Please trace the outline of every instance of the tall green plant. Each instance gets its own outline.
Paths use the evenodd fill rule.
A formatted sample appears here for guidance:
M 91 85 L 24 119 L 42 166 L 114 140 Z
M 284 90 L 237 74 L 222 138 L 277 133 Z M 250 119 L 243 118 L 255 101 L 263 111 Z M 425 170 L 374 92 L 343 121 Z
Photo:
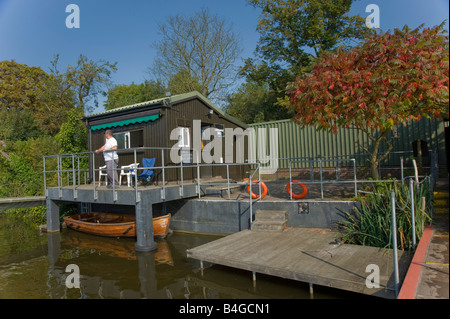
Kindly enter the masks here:
M 68 121 L 62 124 L 60 132 L 55 136 L 60 146 L 59 154 L 65 154 L 82 153 L 87 152 L 87 128 L 81 120 L 81 115 L 80 110 L 74 109 L 68 112 Z M 88 169 L 88 161 L 87 157 L 83 157 L 77 158 L 74 164 L 71 157 L 64 157 L 61 161 L 61 169 L 64 171 L 69 171 L 70 178 L 72 179 L 72 172 L 73 166 L 75 163 L 75 169 Z
M 347 219 L 340 223 L 344 242 L 353 244 L 386 248 L 392 248 L 392 231 L 391 222 L 392 210 L 390 200 L 390 191 L 394 190 L 396 201 L 396 213 L 397 235 L 398 248 L 404 250 L 413 250 L 412 234 L 414 227 L 416 232 L 416 240 L 418 241 L 422 235 L 425 224 L 431 220 L 429 212 L 432 204 L 432 194 L 428 180 L 424 180 L 418 188 L 414 187 L 414 196 L 415 226 L 412 225 L 412 217 L 411 212 L 412 204 L 410 193 L 409 184 L 403 184 L 395 181 L 375 184 L 373 194 L 358 198 L 362 208 L 356 209 L 354 215 L 347 213 Z M 425 208 L 422 207 L 422 197 L 425 197 Z

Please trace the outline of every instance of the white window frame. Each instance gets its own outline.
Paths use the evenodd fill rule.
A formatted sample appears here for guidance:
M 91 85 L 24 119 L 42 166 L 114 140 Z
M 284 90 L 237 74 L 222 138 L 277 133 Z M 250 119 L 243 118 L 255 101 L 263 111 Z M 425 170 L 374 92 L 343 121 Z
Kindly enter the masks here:
M 178 127 L 178 147 L 183 148 L 189 148 L 190 146 L 190 134 L 189 127 Z
M 223 138 L 225 135 L 225 128 L 223 124 L 215 124 L 214 126 L 215 130 L 215 134 L 214 136 L 219 138 Z
M 115 140 L 123 140 L 119 138 L 118 139 L 118 135 L 123 135 L 125 136 L 124 141 L 124 145 L 123 149 L 129 149 L 131 144 L 130 137 L 130 132 L 128 131 L 126 132 L 118 132 L 113 134 L 113 136 L 117 139 Z M 119 145 L 119 141 L 118 142 Z

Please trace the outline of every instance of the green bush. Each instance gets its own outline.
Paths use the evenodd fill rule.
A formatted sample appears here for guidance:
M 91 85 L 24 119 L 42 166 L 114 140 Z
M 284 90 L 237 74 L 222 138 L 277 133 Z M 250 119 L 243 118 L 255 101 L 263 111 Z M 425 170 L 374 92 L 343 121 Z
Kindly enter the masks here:
M 411 215 L 411 201 L 410 196 L 409 183 L 402 184 L 393 180 L 392 182 L 378 183 L 374 185 L 373 194 L 366 195 L 357 199 L 361 205 L 361 209 L 355 209 L 355 215 L 347 213 L 347 219 L 339 224 L 343 236 L 342 238 L 343 242 L 353 244 L 386 248 L 392 248 L 391 207 L 390 191 L 394 190 L 396 201 L 396 212 L 397 238 L 398 248 L 402 250 L 413 250 L 412 235 L 413 229 Z M 419 184 L 419 190 L 414 185 L 414 203 L 415 215 L 416 245 L 422 235 L 426 223 L 431 221 L 430 214 L 432 203 L 432 195 L 428 179 Z M 425 197 L 425 210 L 422 206 L 422 197 Z

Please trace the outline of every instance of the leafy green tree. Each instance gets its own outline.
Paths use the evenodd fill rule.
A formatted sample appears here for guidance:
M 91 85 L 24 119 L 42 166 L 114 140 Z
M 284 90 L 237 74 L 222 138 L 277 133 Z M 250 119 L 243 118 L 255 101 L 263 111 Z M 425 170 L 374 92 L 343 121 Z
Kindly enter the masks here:
M 197 79 L 190 75 L 188 71 L 181 71 L 173 75 L 169 80 L 167 90 L 169 92 L 173 95 L 187 93 L 194 91 L 202 92 L 202 86 Z
M 12 141 L 21 140 L 25 140 L 30 137 L 35 137 L 42 133 L 55 133 L 65 119 L 64 115 L 67 108 L 55 98 L 53 94 L 56 84 L 56 78 L 44 72 L 38 67 L 31 67 L 24 64 L 19 64 L 13 60 L 0 62 L 0 139 Z
M 85 152 L 87 148 L 87 134 L 85 124 L 81 121 L 86 104 L 109 80 L 110 75 L 115 69 L 115 65 L 90 61 L 81 55 L 76 67 L 69 66 L 66 72 L 62 75 L 57 69 L 58 55 L 53 62 L 53 74 L 47 74 L 39 68 L 17 63 L 13 61 L 0 61 L 0 197 L 12 197 L 42 195 L 43 191 L 42 157 L 48 155 Z M 49 184 L 53 183 L 55 176 L 47 176 Z M 63 162 L 65 168 L 72 164 Z M 56 163 L 46 163 L 51 166 Z
M 20 110 L 13 108 L 8 110 L 4 109 L 0 110 L 0 140 L 9 142 L 22 141 L 26 140 L 30 138 L 35 138 L 43 134 L 43 130 L 39 126 L 32 111 L 28 110 Z
M 255 51 L 255 57 L 247 59 L 240 73 L 250 83 L 256 83 L 262 86 L 268 85 L 271 93 L 273 107 L 267 109 L 264 103 L 260 105 L 262 109 L 257 114 L 267 114 L 270 109 L 276 119 L 290 118 L 292 113 L 285 109 L 283 102 L 286 96 L 286 86 L 304 73 L 309 71 L 310 66 L 316 58 L 326 51 L 335 49 L 340 44 L 350 45 L 354 41 L 361 39 L 367 34 L 368 30 L 365 26 L 365 20 L 359 16 L 349 16 L 348 14 L 353 0 L 247 0 L 251 5 L 261 10 L 257 28 L 260 34 L 260 38 Z M 242 96 L 241 90 L 237 95 Z M 253 95 L 249 94 L 248 99 Z
M 292 79 L 303 72 L 311 63 L 314 57 L 320 56 L 321 53 L 334 49 L 337 45 L 348 44 L 356 39 L 363 39 L 368 32 L 363 18 L 359 16 L 347 16 L 353 0 L 248 0 L 253 6 L 262 10 L 257 28 L 260 33 L 260 38 L 255 52 L 261 62 L 250 59 L 245 62 L 244 73 L 251 77 L 258 78 L 260 72 L 272 84 L 272 88 L 280 88 L 277 78 L 281 75 Z
M 77 109 L 73 109 L 68 112 L 68 120 L 64 123 L 63 123 L 59 132 L 56 136 L 56 140 L 60 146 L 59 153 L 64 154 L 78 153 L 87 152 L 87 129 L 85 125 L 81 119 L 81 110 Z
M 124 106 L 143 102 L 164 97 L 165 95 L 165 90 L 161 83 L 153 81 L 145 81 L 144 83 L 138 84 L 133 83 L 129 85 L 118 85 L 108 90 L 107 95 L 107 99 L 104 104 L 106 110 L 110 110 L 116 108 Z
M 5 110 L 13 109 L 22 110 L 36 109 L 40 107 L 40 99 L 45 89 L 45 85 L 48 75 L 39 67 L 30 67 L 26 65 L 17 63 L 13 60 L 9 61 L 0 61 L 0 109 Z
M 242 84 L 234 94 L 228 98 L 225 110 L 227 113 L 247 124 L 285 119 L 293 116 L 293 112 L 289 108 L 283 107 L 279 107 L 277 103 L 277 95 L 270 89 L 268 84 L 262 85 L 249 81 Z
M 68 112 L 68 120 L 62 124 L 61 129 L 55 138 L 59 146 L 58 154 L 71 154 L 84 153 L 88 151 L 87 146 L 88 142 L 87 129 L 81 118 L 81 114 L 82 110 L 78 109 L 73 109 Z M 62 170 L 69 170 L 73 168 L 73 164 L 82 168 L 87 169 L 89 160 L 88 157 L 80 156 L 75 163 L 72 162 L 72 158 L 62 158 L 61 163 Z M 72 174 L 69 172 L 69 178 L 72 178 Z
M 67 92 L 73 92 L 75 97 L 76 105 L 84 114 L 92 110 L 92 106 L 86 104 L 93 99 L 95 105 L 98 106 L 97 94 L 106 94 L 104 90 L 111 85 L 111 76 L 117 69 L 117 63 L 111 63 L 103 60 L 97 61 L 90 60 L 85 55 L 80 55 L 75 66 L 69 65 L 63 74 L 58 69 L 59 54 L 56 54 L 52 63 L 51 72 L 55 77 L 59 85 L 57 97 L 64 105 L 72 105 L 73 99 L 67 99 Z

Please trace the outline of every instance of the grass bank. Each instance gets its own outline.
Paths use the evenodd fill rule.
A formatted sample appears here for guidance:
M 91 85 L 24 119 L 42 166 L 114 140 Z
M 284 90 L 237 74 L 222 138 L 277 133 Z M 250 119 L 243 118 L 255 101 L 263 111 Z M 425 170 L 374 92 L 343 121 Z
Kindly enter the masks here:
M 46 223 L 46 206 L 41 206 L 39 207 L 12 209 L 6 210 L 4 213 L 8 219 L 14 220 L 28 224 L 38 226 Z

